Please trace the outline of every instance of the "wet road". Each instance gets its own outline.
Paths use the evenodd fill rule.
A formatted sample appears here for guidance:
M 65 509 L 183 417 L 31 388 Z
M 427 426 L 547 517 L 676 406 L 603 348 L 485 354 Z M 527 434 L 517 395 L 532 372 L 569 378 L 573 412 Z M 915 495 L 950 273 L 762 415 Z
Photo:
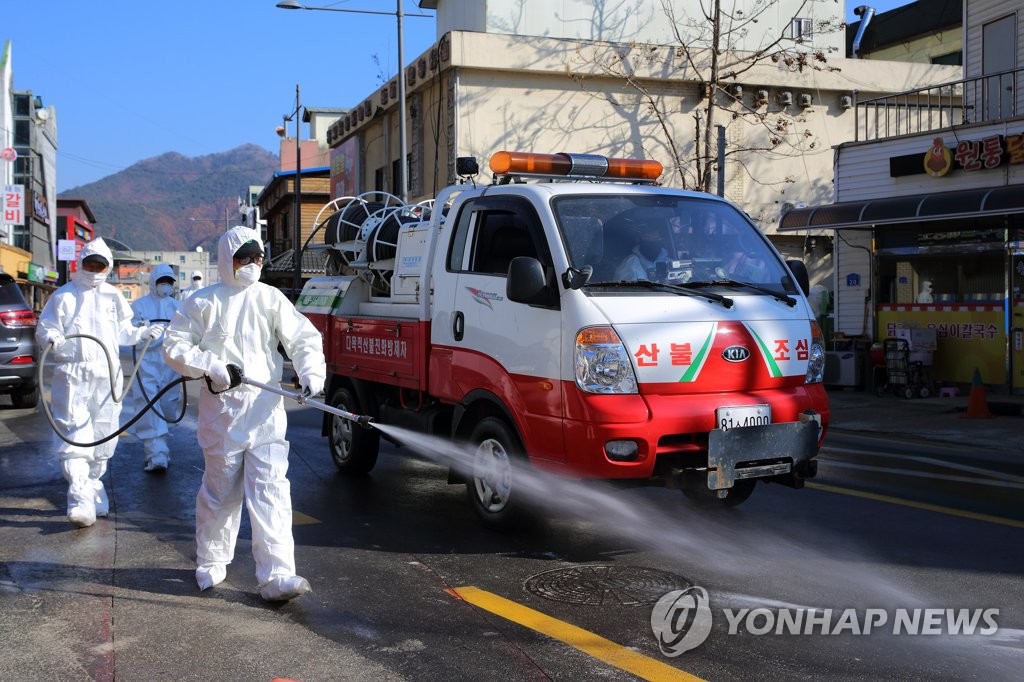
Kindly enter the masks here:
M 949 457 L 940 449 L 835 436 L 823 454 L 820 479 L 803 491 L 761 485 L 747 503 L 731 511 L 700 511 L 674 491 L 651 489 L 608 490 L 594 485 L 563 489 L 545 510 L 546 522 L 518 536 L 495 534 L 479 526 L 460 486 L 449 485 L 442 467 L 388 444 L 371 476 L 349 479 L 337 475 L 319 430 L 319 414 L 309 408 L 290 409 L 291 466 L 298 567 L 315 592 L 283 606 L 267 605 L 257 597 L 246 524 L 225 584 L 200 594 L 193 582 L 194 501 L 203 462 L 194 436 L 194 408 L 173 434 L 171 470 L 163 477 L 143 473 L 141 443 L 125 437 L 107 475 L 114 513 L 91 529 L 74 530 L 64 519 L 64 485 L 49 453 L 48 429 L 40 414 L 0 407 L 0 638 L 5 643 L 0 678 L 129 680 L 176 679 L 260 680 L 409 679 L 685 679 L 686 674 L 706 679 L 1017 679 L 1024 660 L 1024 529 L 1019 481 Z M 707 592 L 712 625 L 705 641 L 678 656 L 662 653 L 654 632 L 651 613 L 662 594 L 695 585 Z M 945 628 L 946 608 L 971 619 L 989 608 L 999 630 L 992 635 L 892 634 L 895 621 L 918 616 L 918 631 Z M 783 617 L 806 617 L 814 609 L 819 624 L 779 630 Z M 864 625 L 884 616 L 887 622 L 864 635 Z

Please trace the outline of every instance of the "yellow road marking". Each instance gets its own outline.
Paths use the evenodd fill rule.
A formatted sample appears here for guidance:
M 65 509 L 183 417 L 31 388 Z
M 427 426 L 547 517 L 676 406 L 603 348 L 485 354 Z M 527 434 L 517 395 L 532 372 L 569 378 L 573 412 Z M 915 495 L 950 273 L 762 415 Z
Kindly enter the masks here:
M 646 680 L 657 681 L 681 680 L 703 682 L 699 678 L 587 631 L 486 591 L 470 586 L 446 590 L 452 594 L 473 605 L 574 647 L 600 660 Z
M 321 523 L 318 519 L 294 510 L 293 508 L 292 515 L 292 525 L 311 525 Z
M 813 482 L 806 482 L 805 486 L 809 488 L 893 504 L 975 520 L 1018 528 L 1024 528 L 1024 521 L 968 511 L 926 503 L 912 501 L 890 496 L 844 488 Z

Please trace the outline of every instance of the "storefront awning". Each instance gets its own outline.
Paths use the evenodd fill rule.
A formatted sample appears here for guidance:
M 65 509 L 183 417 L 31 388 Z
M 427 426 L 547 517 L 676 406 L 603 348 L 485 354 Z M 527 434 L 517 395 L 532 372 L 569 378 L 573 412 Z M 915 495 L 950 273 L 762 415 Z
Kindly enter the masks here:
M 891 197 L 792 209 L 783 213 L 780 219 L 779 232 L 826 229 L 869 229 L 878 225 L 911 223 L 969 217 L 1004 215 L 1014 213 L 1024 213 L 1024 186 L 1018 185 L 900 197 Z

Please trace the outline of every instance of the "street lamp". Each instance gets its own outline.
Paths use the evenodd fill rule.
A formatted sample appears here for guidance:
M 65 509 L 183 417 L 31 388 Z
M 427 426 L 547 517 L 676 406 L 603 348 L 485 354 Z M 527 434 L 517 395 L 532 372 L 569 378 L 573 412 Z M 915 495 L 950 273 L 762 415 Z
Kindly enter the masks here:
M 293 211 L 294 215 L 293 226 L 293 282 L 294 300 L 298 300 L 302 288 L 301 247 L 301 209 L 302 205 L 301 198 L 301 114 L 302 110 L 300 92 L 300 86 L 296 84 L 296 104 L 292 114 L 283 116 L 284 125 L 283 136 L 287 134 L 286 123 L 294 118 L 296 125 L 296 150 Z
M 430 18 L 434 15 L 424 14 L 404 14 L 402 7 L 402 0 L 396 0 L 396 11 L 392 12 L 372 10 L 308 6 L 301 4 L 295 0 L 283 0 L 275 6 L 284 9 L 295 9 L 372 14 L 391 15 L 396 17 L 397 23 L 398 58 L 398 74 L 399 106 L 400 110 L 399 133 L 400 157 L 399 161 L 400 177 L 400 187 L 397 193 L 399 197 L 403 202 L 407 201 L 408 176 L 407 157 L 406 102 L 406 89 L 404 73 L 404 43 L 403 16 Z

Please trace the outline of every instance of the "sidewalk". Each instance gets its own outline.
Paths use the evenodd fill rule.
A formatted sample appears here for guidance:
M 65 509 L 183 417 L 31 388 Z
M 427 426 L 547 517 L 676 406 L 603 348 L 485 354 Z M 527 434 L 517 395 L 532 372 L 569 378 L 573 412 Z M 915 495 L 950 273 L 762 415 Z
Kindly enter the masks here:
M 890 393 L 880 397 L 869 391 L 829 387 L 828 392 L 831 411 L 830 429 L 839 432 L 854 432 L 883 437 L 921 439 L 951 446 L 970 445 L 972 459 L 989 459 L 1003 468 L 1024 475 L 1024 396 L 986 393 L 986 398 L 993 418 L 967 417 L 969 396 L 964 394 L 955 397 L 903 398 Z

